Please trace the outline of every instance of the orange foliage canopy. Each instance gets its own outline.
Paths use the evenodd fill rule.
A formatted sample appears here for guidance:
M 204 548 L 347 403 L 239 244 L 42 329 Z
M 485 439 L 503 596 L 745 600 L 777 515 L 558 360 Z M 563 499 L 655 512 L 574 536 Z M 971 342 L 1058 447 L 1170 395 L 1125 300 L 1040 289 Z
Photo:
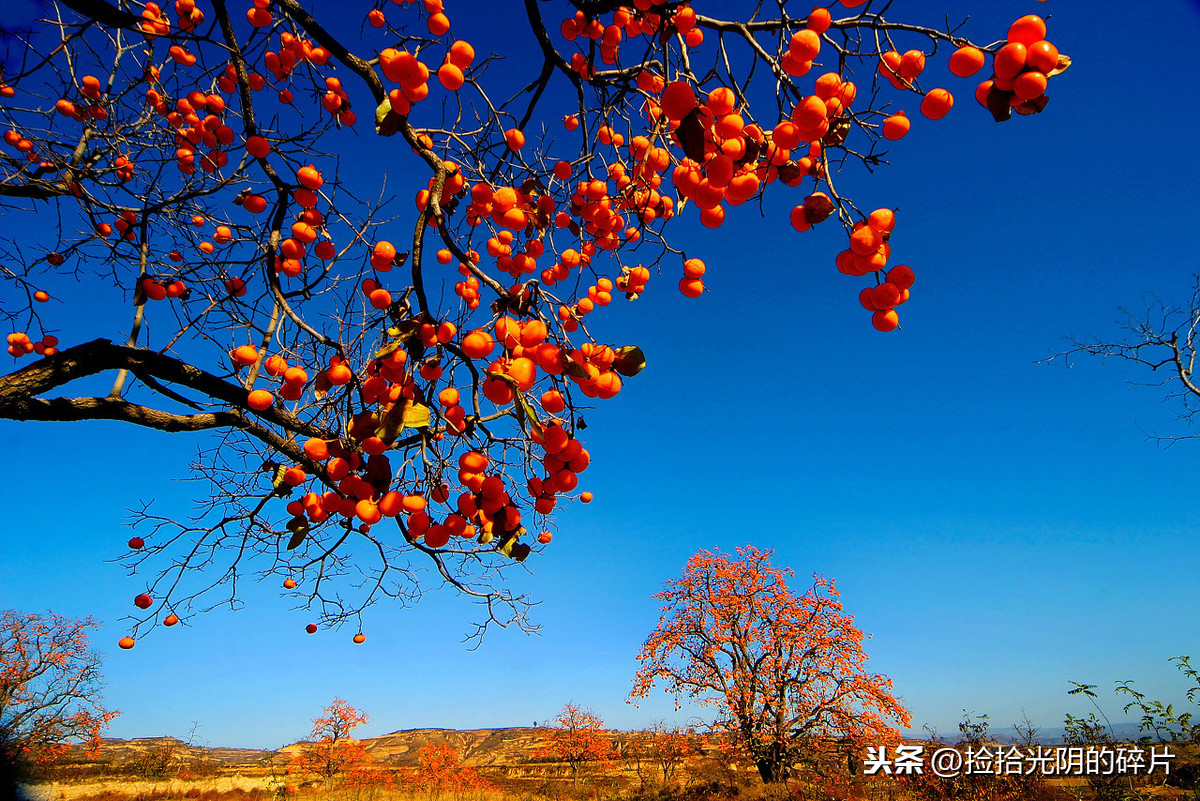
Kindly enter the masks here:
M 336 698 L 314 722 L 310 737 L 312 741 L 304 744 L 289 766 L 289 773 L 308 773 L 320 776 L 328 788 L 338 779 L 345 786 L 364 786 L 390 783 L 390 773 L 373 767 L 371 758 L 361 742 L 350 737 L 351 731 L 369 721 L 368 715 L 359 711 L 341 698 Z
M 44 765 L 58 758 L 72 741 L 85 741 L 92 749 L 99 748 L 101 731 L 119 712 L 105 710 L 101 704 L 100 691 L 102 684 L 99 655 L 89 650 L 88 630 L 100 625 L 90 618 L 78 620 L 52 614 L 23 614 L 5 610 L 0 617 L 0 758 L 9 763 Z
M 604 721 L 588 708 L 584 709 L 568 702 L 554 721 L 549 743 L 537 752 L 538 756 L 555 758 L 567 763 L 571 767 L 573 780 L 577 779 L 582 766 L 589 762 L 606 763 L 612 756 L 612 745 L 604 733 Z
M 723 709 L 722 725 L 744 748 L 766 782 L 786 781 L 802 757 L 830 738 L 887 742 L 897 737 L 896 725 L 907 726 L 911 716 L 891 694 L 891 679 L 865 672 L 864 635 L 843 612 L 833 581 L 818 576 L 805 595 L 795 596 L 786 585 L 792 571 L 771 566 L 771 553 L 748 546 L 738 549 L 738 559 L 702 550 L 690 559 L 681 578 L 671 581 L 655 597 L 665 603 L 659 625 L 646 641 L 638 657 L 641 663 L 631 695 L 643 698 L 660 679 L 668 690 Z
M 462 765 L 460 757 L 457 751 L 445 743 L 428 743 L 419 749 L 418 754 L 419 768 L 413 776 L 413 783 L 417 788 L 428 792 L 433 795 L 448 793 L 457 794 L 471 790 L 484 789 L 490 786 L 472 767 Z

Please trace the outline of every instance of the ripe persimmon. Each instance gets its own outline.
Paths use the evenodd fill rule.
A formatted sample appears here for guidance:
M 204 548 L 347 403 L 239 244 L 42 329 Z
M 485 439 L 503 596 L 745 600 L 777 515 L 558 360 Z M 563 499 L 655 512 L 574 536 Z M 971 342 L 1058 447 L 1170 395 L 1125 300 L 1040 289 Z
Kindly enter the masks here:
M 540 399 L 542 407 L 548 414 L 556 414 L 562 411 L 566 408 L 565 400 L 560 392 L 552 389 L 543 393 Z
M 314 461 L 321 462 L 329 458 L 329 453 L 328 444 L 324 439 L 318 438 L 310 438 L 303 444 L 303 450 L 306 456 Z
M 970 77 L 976 74 L 984 66 L 986 58 L 983 51 L 971 45 L 963 44 L 949 58 L 949 69 L 951 73 L 959 77 Z
M 1044 94 L 1047 87 L 1047 79 L 1044 73 L 1034 70 L 1029 70 L 1019 75 L 1014 82 L 1013 91 L 1016 97 L 1021 101 L 1031 100 Z
M 686 276 L 680 280 L 679 285 L 680 292 L 686 297 L 691 298 L 698 298 L 704 292 L 704 284 L 702 280 L 698 278 L 690 278 Z
M 120 639 L 118 642 L 118 647 L 124 650 L 132 649 L 135 645 L 135 641 L 133 637 L 127 636 Z
M 829 29 L 832 20 L 831 15 L 828 9 L 816 6 L 806 19 L 805 27 L 818 35 L 823 34 Z
M 882 233 L 869 225 L 864 225 L 853 232 L 850 237 L 850 247 L 853 252 L 860 255 L 869 255 L 875 252 L 883 242 Z
M 1031 69 L 1044 73 L 1048 75 L 1057 68 L 1060 55 L 1056 46 L 1046 40 L 1040 40 L 1028 46 L 1027 51 L 1026 65 Z
M 323 185 L 324 181 L 320 172 L 312 165 L 308 165 L 297 170 L 297 179 L 302 187 L 314 192 L 320 189 Z
M 381 240 L 374 245 L 370 259 L 372 268 L 382 272 L 390 270 L 397 255 L 395 247 L 390 242 Z
M 712 113 L 715 119 L 730 113 L 735 109 L 736 98 L 732 90 L 727 87 L 718 87 L 710 91 L 707 97 L 705 105 Z
M 392 298 L 389 291 L 383 288 L 379 288 L 372 291 L 369 296 L 369 301 L 372 307 L 379 310 L 387 309 L 392 304 Z
M 920 109 L 922 114 L 932 120 L 940 120 L 948 114 L 953 105 L 953 95 L 948 91 L 938 87 L 926 94 L 921 103 Z
M 696 106 L 696 95 L 690 84 L 685 81 L 675 81 L 666 85 L 660 99 L 660 104 L 663 114 L 669 119 L 678 121 L 687 116 Z
M 1020 17 L 1010 25 L 1007 35 L 1008 43 L 1019 43 L 1027 46 L 1044 39 L 1046 35 L 1046 25 L 1043 19 L 1037 15 L 1030 14 Z
M 274 402 L 274 397 L 270 391 L 258 389 L 250 392 L 247 397 L 247 406 L 257 411 L 264 411 L 272 406 Z
M 882 332 L 889 332 L 895 329 L 898 325 L 899 320 L 898 315 L 893 309 L 875 311 L 872 317 L 872 323 L 873 327 Z
M 456 91 L 463 86 L 465 80 L 461 68 L 454 64 L 448 62 L 441 65 L 438 70 L 437 75 L 440 82 L 448 91 Z
M 318 626 L 314 623 L 310 623 L 306 625 L 305 630 L 308 634 L 314 634 L 318 631 Z
M 886 275 L 887 281 L 895 285 L 903 291 L 908 289 L 913 285 L 915 278 L 913 270 L 906 265 L 897 265 L 888 271 Z
M 993 60 L 993 70 L 997 79 L 1014 80 L 1026 66 L 1028 51 L 1026 45 L 1019 42 L 1009 42 L 998 51 Z
M 910 131 L 911 122 L 905 115 L 903 111 L 883 119 L 882 131 L 883 135 L 886 139 L 894 141 L 903 138 Z
M 868 218 L 867 223 L 870 227 L 884 234 L 889 233 L 894 229 L 895 223 L 895 215 L 892 209 L 883 208 L 872 211 Z
M 447 33 L 450 29 L 450 22 L 447 16 L 443 13 L 436 13 L 431 15 L 427 21 L 427 27 L 431 34 L 435 36 L 441 36 Z
M 483 359 L 490 355 L 495 345 L 493 338 L 485 331 L 477 330 L 469 333 L 462 339 L 462 352 L 470 358 Z
M 244 345 L 236 348 L 231 354 L 234 361 L 239 365 L 248 366 L 255 364 L 258 360 L 258 351 L 253 345 Z
M 910 83 L 915 79 L 920 76 L 924 69 L 925 63 L 925 54 L 918 50 L 908 50 L 901 57 L 899 65 L 899 73 L 902 78 Z
M 248 154 L 256 158 L 266 158 L 270 153 L 271 147 L 269 141 L 261 136 L 255 135 L 246 138 L 246 149 Z
M 794 60 L 801 62 L 812 62 L 819 53 L 821 46 L 821 37 L 816 31 L 809 29 L 803 29 L 793 34 L 788 43 L 788 50 Z
M 466 70 L 472 63 L 475 56 L 475 50 L 471 44 L 465 41 L 459 40 L 453 43 L 447 57 L 449 61 L 461 70 Z

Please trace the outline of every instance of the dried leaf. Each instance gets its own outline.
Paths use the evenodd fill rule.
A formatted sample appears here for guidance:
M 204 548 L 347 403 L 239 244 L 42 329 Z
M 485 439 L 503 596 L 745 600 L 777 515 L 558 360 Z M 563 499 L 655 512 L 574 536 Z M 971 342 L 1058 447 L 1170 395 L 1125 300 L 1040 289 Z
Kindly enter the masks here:
M 518 562 L 523 562 L 527 557 L 531 551 L 531 546 L 523 543 L 519 542 L 515 534 L 504 539 L 498 549 L 500 552 Z
M 297 530 L 292 534 L 287 545 L 287 550 L 294 550 L 302 544 L 306 538 L 309 530 L 307 526 Z
M 588 372 L 584 367 L 572 359 L 568 358 L 564 360 L 564 371 L 568 376 L 581 379 L 588 379 Z
M 1066 71 L 1071 66 L 1072 62 L 1071 58 L 1060 52 L 1057 64 L 1054 69 L 1047 73 L 1047 79 Z
M 1047 105 L 1049 98 L 1043 95 L 1036 98 L 1023 102 L 1012 108 L 1016 113 L 1026 116 L 1042 112 Z
M 762 146 L 755 140 L 748 136 L 743 136 L 743 141 L 745 146 L 745 150 L 742 156 L 735 162 L 735 166 L 742 166 L 748 163 L 757 161 L 762 151 Z
M 391 340 L 382 346 L 375 354 L 375 359 L 381 359 L 385 358 L 403 346 L 404 341 L 401 337 Z M 388 329 L 390 333 L 394 329 Z
M 834 213 L 835 207 L 831 199 L 827 196 L 823 194 L 814 194 L 806 198 L 803 204 L 805 211 L 805 216 L 810 225 L 816 225 L 825 220 Z
M 333 387 L 326 373 L 320 372 L 314 382 L 313 391 L 314 397 L 318 400 L 323 399 Z
M 851 124 L 848 118 L 840 117 L 832 121 L 827 132 L 822 138 L 822 143 L 828 146 L 836 147 L 843 144 L 851 129 Z
M 517 401 L 515 408 L 518 421 L 523 431 L 526 429 L 526 421 L 535 439 L 542 440 L 544 436 L 544 430 L 535 410 L 526 397 L 520 390 L 515 389 L 514 393 Z
M 790 186 L 796 182 L 801 178 L 801 174 L 799 166 L 795 161 L 789 160 L 777 168 L 778 177 L 780 181 Z
M 621 375 L 628 377 L 636 376 L 645 367 L 646 363 L 643 351 L 638 346 L 627 346 L 615 350 L 616 355 L 612 365 L 613 369 Z
M 282 465 L 275 465 L 271 480 L 273 491 L 277 494 L 283 496 L 291 494 L 291 486 L 284 481 L 284 475 L 288 468 Z
M 700 119 L 699 111 L 696 109 L 689 113 L 680 123 L 676 131 L 682 149 L 687 157 L 698 163 L 703 163 L 705 159 L 705 133 L 704 126 Z
M 394 442 L 405 428 L 413 428 L 428 427 L 431 419 L 430 408 L 409 399 L 395 403 L 384 416 L 374 434 L 388 444 Z
M 990 88 L 986 98 L 986 106 L 997 122 L 1007 121 L 1011 116 L 1011 108 L 1010 99 L 1012 93 L 999 90 L 994 87 Z
M 394 135 L 398 131 L 399 125 L 399 117 L 392 112 L 392 107 L 388 98 L 386 96 L 383 101 L 377 107 L 375 111 L 375 127 L 378 135 L 386 137 Z

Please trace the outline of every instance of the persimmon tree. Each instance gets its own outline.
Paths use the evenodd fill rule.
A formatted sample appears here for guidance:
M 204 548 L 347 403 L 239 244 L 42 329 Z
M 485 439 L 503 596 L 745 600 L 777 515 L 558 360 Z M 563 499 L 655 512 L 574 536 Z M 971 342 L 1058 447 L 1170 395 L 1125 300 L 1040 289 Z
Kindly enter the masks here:
M 786 782 L 800 765 L 834 740 L 876 744 L 898 739 L 897 726 L 908 726 L 911 717 L 891 693 L 891 679 L 865 671 L 864 634 L 844 612 L 833 581 L 819 576 L 804 595 L 795 595 L 786 584 L 793 572 L 770 564 L 771 552 L 748 546 L 738 549 L 738 559 L 705 550 L 690 558 L 680 578 L 672 580 L 655 597 L 664 602 L 661 622 L 642 647 L 632 697 L 645 697 L 657 683 L 676 696 L 686 696 L 721 710 L 718 724 L 752 759 L 765 783 Z
M 71 743 L 83 742 L 93 751 L 100 746 L 100 733 L 118 713 L 104 708 L 101 695 L 103 684 L 100 655 L 91 649 L 89 632 L 100 625 L 91 619 L 73 619 L 53 614 L 24 614 L 7 609 L 0 616 L 0 763 L 39 768 L 47 766 L 63 754 Z
M 627 757 L 632 761 L 643 787 L 649 783 L 667 787 L 673 783 L 679 769 L 700 754 L 698 737 L 694 731 L 685 731 L 660 721 L 644 731 L 636 734 L 628 743 Z M 648 775 L 652 781 L 647 781 Z
M 573 783 L 577 783 L 581 770 L 588 764 L 607 764 L 613 756 L 612 743 L 605 733 L 603 720 L 590 709 L 568 702 L 552 722 L 548 742 L 536 752 L 537 756 L 555 759 L 565 763 L 570 767 Z
M 486 789 L 490 786 L 473 767 L 462 764 L 461 759 L 457 751 L 446 743 L 427 743 L 418 750 L 418 767 L 413 776 L 413 784 L 419 789 L 433 796 L 440 796 L 447 794 L 458 796 L 465 792 Z
M 353 730 L 369 721 L 369 716 L 356 709 L 341 698 L 336 698 L 313 722 L 308 742 L 303 743 L 289 766 L 289 772 L 315 775 L 321 778 L 327 790 L 340 778 L 355 778 L 354 774 L 370 768 L 371 759 L 362 743 L 350 736 Z
M 781 4 L 524 0 L 525 39 L 469 42 L 454 36 L 453 18 L 472 9 L 436 0 L 355 6 L 283 0 L 178 0 L 166 5 L 118 0 L 57 0 L 6 48 L 0 81 L 0 205 L 8 220 L 0 247 L 0 315 L 11 328 L 7 350 L 18 362 L 0 381 L 0 418 L 25 421 L 116 420 L 164 432 L 210 432 L 191 472 L 209 482 L 193 514 L 141 507 L 125 559 L 148 578 L 125 648 L 141 630 L 223 603 L 233 604 L 243 576 L 277 580 L 327 625 L 345 622 L 381 598 L 414 602 L 428 584 L 419 567 L 483 605 L 480 624 L 526 625 L 527 601 L 500 582 L 500 571 L 551 541 L 550 515 L 563 500 L 590 500 L 578 484 L 590 461 L 581 413 L 592 402 L 613 398 L 646 364 L 642 351 L 604 323 L 604 308 L 620 297 L 633 302 L 665 281 L 690 298 L 704 293 L 705 260 L 685 247 L 686 225 L 729 226 L 762 211 L 764 198 L 789 197 L 779 236 L 794 236 L 832 217 L 845 228 L 847 246 L 830 265 L 859 281 L 860 300 L 881 332 L 896 328 L 915 273 L 892 258 L 896 214 L 859 206 L 835 184 L 842 167 L 880 168 L 897 138 L 929 134 L 954 103 L 953 80 L 991 76 L 966 86 L 984 108 L 960 110 L 1000 121 L 1045 109 L 1047 80 L 1068 66 L 1035 15 L 973 41 L 961 24 L 893 20 L 891 2 L 850 2 L 802 11 Z M 67 301 L 76 282 L 86 287 L 86 300 Z

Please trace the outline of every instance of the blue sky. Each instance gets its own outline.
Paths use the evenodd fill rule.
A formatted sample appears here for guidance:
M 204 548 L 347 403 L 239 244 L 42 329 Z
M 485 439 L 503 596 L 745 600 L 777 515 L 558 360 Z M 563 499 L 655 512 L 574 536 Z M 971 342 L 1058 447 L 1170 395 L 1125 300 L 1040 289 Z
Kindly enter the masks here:
M 635 304 L 614 303 L 596 325 L 645 349 L 649 366 L 615 398 L 587 414 L 592 505 L 562 508 L 553 546 L 508 577 L 512 587 L 535 596 L 540 635 L 494 630 L 476 651 L 462 645 L 476 609 L 449 591 L 433 591 L 411 610 L 375 606 L 366 619 L 367 644 L 354 646 L 349 629 L 304 635 L 309 613 L 291 608 L 274 586 L 244 585 L 242 610 L 218 609 L 117 651 L 132 597 L 145 585 L 114 562 L 129 536 L 126 509 L 151 498 L 161 510 L 185 510 L 194 488 L 180 480 L 203 437 L 169 436 L 108 423 L 65 425 L 0 422 L 10 473 L 8 533 L 0 541 L 0 606 L 99 618 L 109 704 L 122 712 L 112 736 L 184 735 L 197 722 L 197 738 L 214 745 L 276 747 L 304 736 L 313 717 L 337 695 L 371 714 L 367 735 L 414 727 L 496 727 L 548 721 L 566 701 L 590 706 L 614 728 L 638 728 L 658 719 L 687 720 L 665 696 L 627 706 L 637 649 L 659 619 L 654 594 L 700 548 L 770 547 L 776 564 L 796 570 L 798 591 L 813 571 L 832 576 L 868 641 L 871 668 L 891 676 L 915 723 L 951 732 L 965 707 L 1004 727 L 1022 716 L 1051 728 L 1086 705 L 1065 695 L 1071 680 L 1101 685 L 1131 678 L 1152 697 L 1183 702 L 1183 684 L 1167 658 L 1196 650 L 1195 526 L 1188 499 L 1200 475 L 1193 442 L 1164 449 L 1146 435 L 1181 431 L 1160 390 L 1131 384 L 1155 379 L 1119 362 L 1038 363 L 1066 346 L 1066 336 L 1117 338 L 1120 306 L 1140 309 L 1153 295 L 1177 304 L 1190 298 L 1200 178 L 1194 152 L 1200 102 L 1191 55 L 1200 21 L 1193 3 L 1158 3 L 1154 25 L 1112 25 L 1130 14 L 1127 4 L 1050 2 L 959 4 L 978 8 L 967 29 L 985 40 L 1023 13 L 1051 14 L 1050 36 L 1075 64 L 1052 82 L 1047 112 L 996 126 L 971 98 L 974 82 L 945 76 L 960 102 L 939 124 L 919 119 L 875 177 L 850 168 L 838 184 L 865 208 L 898 207 L 893 259 L 917 270 L 911 301 L 901 308 L 902 331 L 879 335 L 855 299 L 862 283 L 837 273 L 832 260 L 845 235 L 831 223 L 800 235 L 786 225 L 794 195 L 768 193 L 764 221 L 750 205 L 733 210 L 718 233 L 681 220 L 688 251 L 709 264 L 704 297 L 685 300 L 666 271 Z M 122 324 L 94 314 L 70 321 L 70 340 L 116 335 Z M 448 11 L 478 48 L 485 36 L 461 0 Z M 907 16 L 938 21 L 947 5 L 920 1 Z

